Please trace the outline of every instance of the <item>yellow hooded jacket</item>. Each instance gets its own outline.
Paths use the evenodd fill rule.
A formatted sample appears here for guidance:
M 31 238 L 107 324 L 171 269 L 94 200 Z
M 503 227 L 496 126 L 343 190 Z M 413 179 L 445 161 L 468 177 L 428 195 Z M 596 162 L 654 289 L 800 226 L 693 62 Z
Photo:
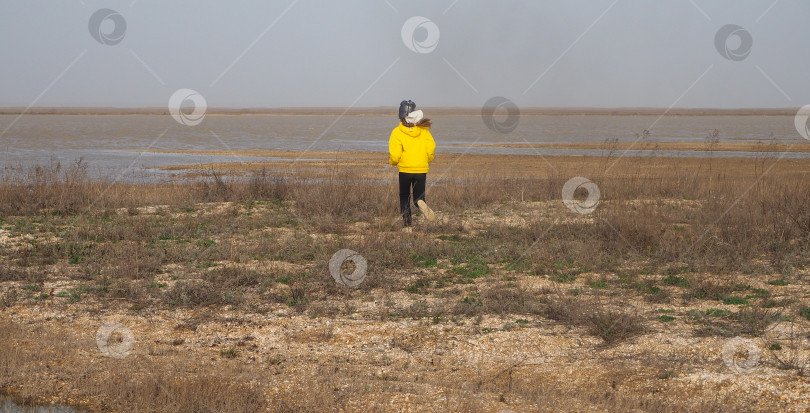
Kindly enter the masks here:
M 399 172 L 408 173 L 427 173 L 429 170 L 429 164 L 434 158 L 435 149 L 436 145 L 432 136 L 427 128 L 416 126 L 412 128 L 408 128 L 400 123 L 398 127 L 393 130 L 389 142 L 390 164 L 398 166 Z

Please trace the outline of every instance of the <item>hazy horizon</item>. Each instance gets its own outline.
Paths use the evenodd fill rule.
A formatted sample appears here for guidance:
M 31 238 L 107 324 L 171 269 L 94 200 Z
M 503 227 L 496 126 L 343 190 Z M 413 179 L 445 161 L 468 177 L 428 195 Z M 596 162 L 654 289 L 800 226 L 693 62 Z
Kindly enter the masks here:
M 699 111 L 703 110 L 729 112 L 737 111 L 748 112 L 760 110 L 767 111 L 785 111 L 787 115 L 794 116 L 799 106 L 751 107 L 681 107 L 675 106 L 670 108 L 650 106 L 617 106 L 613 107 L 609 106 L 594 107 L 584 106 L 527 106 L 519 108 L 523 111 L 542 110 L 571 110 L 622 111 L 626 110 L 667 111 L 673 112 L 682 111 Z M 395 105 L 379 105 L 375 106 L 224 106 L 218 107 L 208 106 L 206 114 L 211 114 L 219 110 L 232 111 L 245 110 L 250 111 L 273 110 L 347 110 L 355 111 L 389 109 L 397 109 Z M 84 106 L 80 105 L 64 106 L 33 106 L 29 108 L 19 105 L 17 106 L 0 106 L 0 110 L 17 110 L 21 111 L 27 109 L 26 113 L 34 113 L 39 110 L 68 110 L 75 109 L 122 110 L 158 110 L 168 112 L 168 108 L 161 106 Z M 420 108 L 427 108 L 445 110 L 450 110 L 454 109 L 476 111 L 480 112 L 482 106 L 432 106 L 420 106 Z
M 645 2 L 640 0 L 475 2 L 470 0 L 342 2 L 284 0 L 259 4 L 134 1 L 79 0 L 55 3 L 38 0 L 4 2 L 0 7 L 0 33 L 8 40 L 0 49 L 5 59 L 0 69 L 0 107 L 80 107 L 163 108 L 178 89 L 196 90 L 212 108 L 371 108 L 396 106 L 401 99 L 412 99 L 424 107 L 480 107 L 492 97 L 503 96 L 522 108 L 705 108 L 715 109 L 794 108 L 810 103 L 810 84 L 804 80 L 804 69 L 810 65 L 807 47 L 810 31 L 804 17 L 810 15 L 810 3 L 763 0 L 744 4 L 730 0 L 714 1 Z

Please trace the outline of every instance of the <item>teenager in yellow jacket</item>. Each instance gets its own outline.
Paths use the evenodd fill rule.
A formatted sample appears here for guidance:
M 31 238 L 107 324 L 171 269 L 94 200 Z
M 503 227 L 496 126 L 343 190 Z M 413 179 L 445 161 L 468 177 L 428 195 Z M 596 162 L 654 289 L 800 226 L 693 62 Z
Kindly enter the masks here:
M 426 175 L 429 170 L 429 164 L 434 158 L 436 144 L 429 130 L 432 125 L 430 119 L 424 118 L 422 110 L 415 110 L 416 106 L 411 100 L 401 102 L 399 110 L 400 124 L 392 131 L 389 142 L 390 165 L 398 166 L 399 174 L 399 188 L 400 208 L 405 227 L 409 230 L 412 223 L 411 216 L 411 200 L 413 200 L 417 208 L 431 221 L 435 220 L 435 215 L 425 202 Z

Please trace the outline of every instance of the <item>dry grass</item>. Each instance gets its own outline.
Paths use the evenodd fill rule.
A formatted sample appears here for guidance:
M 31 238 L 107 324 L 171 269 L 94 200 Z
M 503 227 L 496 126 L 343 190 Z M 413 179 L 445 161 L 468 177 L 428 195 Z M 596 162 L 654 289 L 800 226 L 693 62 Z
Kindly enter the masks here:
M 94 411 L 144 411 L 167 412 L 185 411 L 220 412 L 325 412 L 339 410 L 390 411 L 391 394 L 409 394 L 416 399 L 424 386 L 441 384 L 444 391 L 441 411 L 461 412 L 487 411 L 484 398 L 496 397 L 522 400 L 529 405 L 542 406 L 541 411 L 558 411 L 587 406 L 597 410 L 624 411 L 640 410 L 652 412 L 707 411 L 729 412 L 744 407 L 734 396 L 696 403 L 657 395 L 627 393 L 616 388 L 616 381 L 633 374 L 618 370 L 612 384 L 578 388 L 567 378 L 559 376 L 551 380 L 524 374 L 532 368 L 531 363 L 515 363 L 503 369 L 473 372 L 467 385 L 454 377 L 431 375 L 420 381 L 408 381 L 405 376 L 388 376 L 373 380 L 351 364 L 340 363 L 318 366 L 318 370 L 287 375 L 286 361 L 274 357 L 261 361 L 266 367 L 241 361 L 240 351 L 232 348 L 223 352 L 216 365 L 155 353 L 151 356 L 139 354 L 123 359 L 95 358 L 80 350 L 89 346 L 86 339 L 77 339 L 75 335 L 45 327 L 23 328 L 13 323 L 0 324 L 0 345 L 11 350 L 0 353 L 0 385 L 17 400 L 27 404 L 40 404 L 44 394 L 65 394 L 59 401 Z M 295 333 L 291 339 L 312 343 L 324 343 L 332 338 L 332 329 L 319 329 L 310 334 Z M 265 385 L 273 388 L 268 398 Z M 408 346 L 406 337 L 399 346 Z
M 7 351 L 0 352 L 0 375 L 3 387 L 17 398 L 33 402 L 43 395 L 61 393 L 60 389 L 54 387 L 53 377 L 64 379 L 68 389 L 80 389 L 80 392 L 70 392 L 64 401 L 97 411 L 214 411 L 255 412 L 265 408 L 266 402 L 261 392 L 246 380 L 234 383 L 230 380 L 239 373 L 235 366 L 194 369 L 191 365 L 178 364 L 155 366 L 155 360 L 120 360 L 108 358 L 93 359 L 76 351 L 88 345 L 72 335 L 43 326 L 22 328 L 13 323 L 3 323 L 0 329 L 0 342 Z M 47 355 L 37 352 L 47 347 Z M 17 382 L 10 378 L 26 378 Z
M 558 170 L 499 171 L 487 177 L 461 171 L 432 182 L 427 198 L 441 219 L 433 224 L 419 223 L 414 234 L 401 234 L 394 182 L 360 167 L 317 169 L 310 174 L 288 175 L 261 169 L 239 179 L 211 171 L 197 181 L 144 185 L 113 183 L 91 179 L 81 163 L 66 168 L 56 163 L 27 170 L 9 170 L 0 180 L 0 309 L 6 313 L 24 308 L 56 309 L 64 313 L 122 308 L 139 317 L 166 310 L 194 313 L 183 330 L 191 331 L 220 312 L 303 315 L 311 318 L 458 326 L 475 336 L 530 328 L 541 319 L 572 327 L 609 350 L 672 324 L 685 325 L 694 337 L 762 336 L 775 321 L 802 323 L 801 291 L 810 254 L 810 181 L 804 178 L 810 168 L 805 161 L 622 159 L 622 168 L 610 169 L 615 157 L 560 161 Z M 187 377 L 153 370 L 159 352 L 133 357 L 139 362 L 126 368 L 109 359 L 79 377 L 82 368 L 93 361 L 73 349 L 83 346 L 73 334 L 25 328 L 10 322 L 0 329 L 0 347 L 15 350 L 0 354 L 0 386 L 22 398 L 60 395 L 57 377 L 76 377 L 68 387 L 76 394 L 57 396 L 60 401 L 113 412 L 127 405 L 150 411 L 326 411 L 358 409 L 388 411 L 381 394 L 418 394 L 419 383 L 406 375 L 365 382 L 360 368 L 334 359 L 327 375 L 308 370 L 293 378 L 280 369 L 284 358 L 254 354 L 238 344 L 217 349 L 216 362 L 195 364 L 176 355 L 164 357 L 174 370 L 196 373 Z M 573 395 L 547 382 L 534 388 L 530 365 L 514 365 L 506 370 L 461 372 L 445 390 L 449 411 L 486 411 L 486 396 L 514 397 L 547 410 L 574 408 L 559 401 L 572 396 L 581 406 L 610 410 L 678 411 L 733 410 L 733 401 L 706 401 L 701 405 L 667 404 L 641 394 L 621 393 L 599 387 Z M 326 266 L 333 253 L 343 247 L 357 250 L 370 262 L 365 282 L 354 290 L 336 285 Z M 572 176 L 587 176 L 598 185 L 603 197 L 595 213 L 585 216 L 569 212 L 559 199 L 562 185 Z M 312 346 L 333 346 L 339 336 L 332 327 L 322 326 L 309 332 L 290 334 L 290 340 Z M 295 384 L 275 387 L 274 397 L 265 396 L 268 389 L 240 372 L 254 356 L 271 372 L 249 365 L 269 383 L 276 375 Z M 392 338 L 392 348 L 418 355 L 422 345 L 401 335 Z M 804 354 L 789 354 L 773 364 L 804 372 Z M 430 385 L 445 385 L 442 372 L 426 376 Z M 484 316 L 504 320 L 496 327 L 480 325 Z M 32 372 L 50 370 L 52 375 L 40 378 Z M 414 332 L 420 340 L 431 335 Z

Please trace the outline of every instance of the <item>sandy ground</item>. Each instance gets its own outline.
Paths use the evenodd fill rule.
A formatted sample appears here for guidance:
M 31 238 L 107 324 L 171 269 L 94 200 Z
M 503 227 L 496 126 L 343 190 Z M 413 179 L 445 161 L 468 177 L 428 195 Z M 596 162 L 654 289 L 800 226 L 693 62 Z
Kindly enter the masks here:
M 762 337 L 744 340 L 729 352 L 730 338 L 694 336 L 695 325 L 684 315 L 688 310 L 716 308 L 734 311 L 737 306 L 705 301 L 683 306 L 676 304 L 655 304 L 623 296 L 615 305 L 631 307 L 650 318 L 646 333 L 611 346 L 575 327 L 530 314 L 476 317 L 386 317 L 424 300 L 431 303 L 441 298 L 380 290 L 362 293 L 348 289 L 344 298 L 334 297 L 318 305 L 338 310 L 336 316 L 301 314 L 285 304 L 269 304 L 262 298 L 279 292 L 272 289 L 254 299 L 256 311 L 238 311 L 228 308 L 132 309 L 126 301 L 87 299 L 69 305 L 64 298 L 54 298 L 37 305 L 14 305 L 2 311 L 2 318 L 32 333 L 26 344 L 28 351 L 43 352 L 42 363 L 52 363 L 37 374 L 48 388 L 76 388 L 76 375 L 86 375 L 89 380 L 100 380 L 107 369 L 122 369 L 131 380 L 145 380 L 170 366 L 185 377 L 212 371 L 230 372 L 232 380 L 257 383 L 270 402 L 294 394 L 315 398 L 310 407 L 318 404 L 313 390 L 345 395 L 338 411 L 491 411 L 495 412 L 578 411 L 657 410 L 669 405 L 701 412 L 703 404 L 717 402 L 751 411 L 807 411 L 810 407 L 810 379 L 778 368 L 773 355 L 785 356 L 800 339 L 782 323 L 773 323 Z M 502 215 L 492 210 L 471 211 L 464 226 L 472 234 L 497 221 L 521 227 L 528 219 L 555 214 L 560 205 L 535 202 L 514 209 L 521 212 Z M 533 275 L 497 268 L 489 278 L 512 279 L 524 289 L 538 293 L 561 288 L 546 275 Z M 96 338 L 103 324 L 116 323 L 131 335 L 132 341 L 112 345 L 119 357 L 110 357 Z M 68 394 L 43 394 L 41 401 L 70 402 L 94 409 L 99 407 L 94 400 Z M 67 276 L 46 281 L 42 289 L 57 297 L 74 283 Z M 779 287 L 763 284 L 777 296 L 804 296 L 805 283 Z M 47 357 L 49 347 L 58 342 L 68 346 L 71 363 Z M 372 234 L 413 243 L 426 223 L 420 222 L 414 235 L 395 231 Z M 662 307 L 676 318 L 673 322 L 654 321 Z M 418 269 L 397 275 L 414 279 L 430 269 Z M 589 289 L 584 277 L 565 287 Z M 772 353 L 767 347 L 774 342 L 784 343 L 784 351 Z M 209 204 L 210 213 L 229 209 L 229 205 Z M 367 232 L 368 225 L 357 224 L 358 237 Z M 157 280 L 169 284 L 174 282 L 167 274 Z M 808 360 L 807 348 L 800 347 L 801 357 Z M 24 287 L 5 282 L 2 289 Z M 747 367 L 755 351 L 760 358 Z M 233 360 L 223 355 L 234 348 Z M 677 287 L 665 287 L 678 294 Z M 739 348 L 750 348 L 741 355 Z

